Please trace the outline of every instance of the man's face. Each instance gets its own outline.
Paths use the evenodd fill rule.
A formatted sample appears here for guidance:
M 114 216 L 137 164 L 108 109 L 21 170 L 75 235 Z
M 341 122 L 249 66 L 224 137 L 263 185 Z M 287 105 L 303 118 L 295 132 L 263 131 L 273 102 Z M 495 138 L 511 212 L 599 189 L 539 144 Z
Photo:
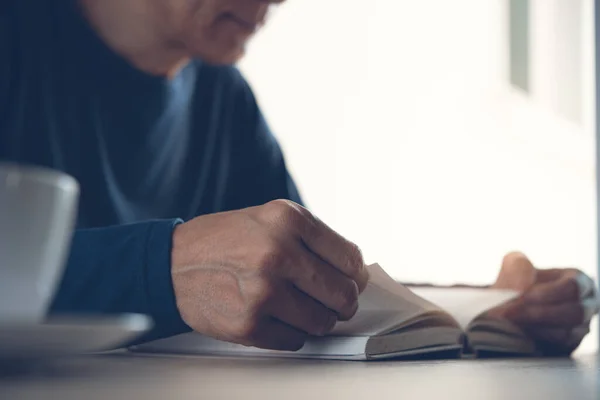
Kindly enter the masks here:
M 169 33 L 170 45 L 182 48 L 192 56 L 201 58 L 210 63 L 222 64 L 235 63 L 244 53 L 246 44 L 251 37 L 265 22 L 269 9 L 275 3 L 280 3 L 285 0 L 157 0 L 158 6 L 165 17 L 166 28 Z

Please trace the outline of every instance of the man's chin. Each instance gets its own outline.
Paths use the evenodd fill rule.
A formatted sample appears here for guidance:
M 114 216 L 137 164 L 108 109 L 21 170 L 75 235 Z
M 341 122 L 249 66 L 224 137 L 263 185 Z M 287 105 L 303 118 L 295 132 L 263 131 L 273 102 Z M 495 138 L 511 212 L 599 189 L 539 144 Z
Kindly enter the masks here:
M 211 49 L 204 49 L 193 52 L 195 57 L 209 64 L 216 65 L 229 65 L 237 63 L 245 54 L 245 46 L 226 46 L 216 46 Z

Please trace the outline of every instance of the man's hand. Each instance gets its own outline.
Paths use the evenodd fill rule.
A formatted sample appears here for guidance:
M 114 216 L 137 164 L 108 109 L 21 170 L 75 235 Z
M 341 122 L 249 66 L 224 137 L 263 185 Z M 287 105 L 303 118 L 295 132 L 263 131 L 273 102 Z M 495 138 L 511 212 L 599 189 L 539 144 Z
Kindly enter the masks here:
M 264 348 L 282 350 L 297 350 L 302 347 L 308 335 L 324 335 L 332 329 L 337 321 L 350 319 L 357 311 L 359 294 L 366 286 L 368 274 L 359 248 L 336 233 L 304 208 L 290 201 L 278 200 L 265 205 L 237 211 L 201 216 L 176 228 L 173 237 L 172 264 L 172 277 L 178 307 L 183 320 L 197 332 L 219 339 Z
M 508 319 L 522 328 L 537 344 L 542 353 L 555 356 L 568 355 L 578 347 L 584 337 L 589 331 L 589 324 L 592 316 L 598 312 L 599 305 L 594 282 L 581 271 L 574 269 L 536 269 L 526 256 L 520 253 L 511 253 L 504 258 L 501 270 L 494 288 L 519 290 L 522 294 L 519 298 L 490 312 L 490 316 Z

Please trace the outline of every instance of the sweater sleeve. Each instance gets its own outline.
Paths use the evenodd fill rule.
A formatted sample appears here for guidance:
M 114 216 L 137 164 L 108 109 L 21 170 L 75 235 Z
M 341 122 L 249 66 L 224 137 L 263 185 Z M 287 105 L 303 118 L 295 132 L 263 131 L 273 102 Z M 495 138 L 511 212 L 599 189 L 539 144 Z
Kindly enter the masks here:
M 70 255 L 61 283 L 49 311 L 51 315 L 56 314 L 76 315 L 81 314 L 102 314 L 139 313 L 149 315 L 154 320 L 154 330 L 141 341 L 153 340 L 185 332 L 191 330 L 181 318 L 177 308 L 172 284 L 170 268 L 172 231 L 181 220 L 158 220 L 112 227 L 78 230 L 73 237 Z
M 12 76 L 14 67 L 12 54 L 13 48 L 12 19 L 11 8 L 12 4 L 10 1 L 4 2 L 0 2 L 0 147 L 6 146 L 3 140 L 4 123 L 8 110 Z M 0 149 L 0 154 L 2 153 L 1 148 Z

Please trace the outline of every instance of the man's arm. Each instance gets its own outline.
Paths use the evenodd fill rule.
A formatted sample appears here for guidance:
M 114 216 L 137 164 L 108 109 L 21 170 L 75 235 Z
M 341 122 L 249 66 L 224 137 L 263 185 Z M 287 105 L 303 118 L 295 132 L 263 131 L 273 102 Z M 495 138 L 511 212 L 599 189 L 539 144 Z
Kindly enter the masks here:
M 103 314 L 142 313 L 152 317 L 156 327 L 144 340 L 150 340 L 181 333 L 190 329 L 182 320 L 176 305 L 171 276 L 171 250 L 173 229 L 181 221 L 175 220 L 161 220 L 104 228 L 79 230 L 75 233 L 72 243 L 70 256 L 58 291 L 50 308 L 50 314 Z
M 140 341 L 151 340 L 184 332 L 191 329 L 182 319 L 175 295 L 172 274 L 172 240 L 174 228 L 180 221 L 170 220 L 148 222 L 107 228 L 80 230 L 75 233 L 70 256 L 62 282 L 50 310 L 51 314 L 64 313 L 83 313 L 114 314 L 126 312 L 143 313 L 151 316 L 155 321 L 156 329 Z M 236 69 L 231 69 L 237 87 L 235 100 L 236 112 L 234 120 L 238 127 L 232 151 L 235 162 L 229 182 L 226 209 L 237 210 L 268 203 L 277 199 L 289 199 L 301 205 L 301 200 L 295 185 L 288 172 L 279 146 L 269 130 L 250 89 Z M 203 241 L 212 242 L 211 236 L 220 237 L 220 231 L 208 222 L 196 223 L 199 228 L 210 231 L 211 235 L 188 245 L 193 249 L 201 246 Z M 210 221 L 229 217 L 212 215 L 199 218 L 203 221 Z M 234 253 L 241 247 L 231 245 L 227 253 Z M 218 252 L 214 245 L 211 252 Z
M 12 41 L 13 31 L 11 9 L 13 5 L 12 1 L 0 1 L 0 147 L 9 145 L 3 141 L 4 121 L 6 121 L 6 113 L 8 112 L 11 78 L 13 66 L 13 45 Z M 0 155 L 2 154 L 1 147 L 0 149 Z

